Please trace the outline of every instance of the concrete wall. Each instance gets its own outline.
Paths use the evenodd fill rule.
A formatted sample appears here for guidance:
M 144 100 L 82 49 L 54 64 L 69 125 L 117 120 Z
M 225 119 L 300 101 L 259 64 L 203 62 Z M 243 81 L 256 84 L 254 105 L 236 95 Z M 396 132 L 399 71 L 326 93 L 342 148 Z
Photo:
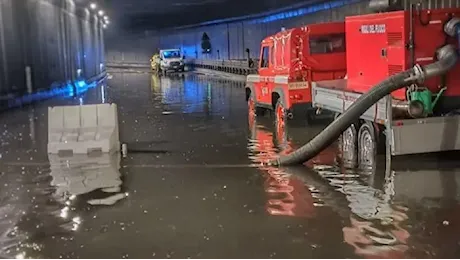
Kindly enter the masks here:
M 113 31 L 112 34 L 106 37 L 106 55 L 107 63 L 113 62 L 136 63 L 148 63 L 155 50 L 160 47 L 160 39 L 158 36 L 149 34 L 148 32 L 143 34 L 131 34 L 128 32 L 114 33 Z
M 209 25 L 192 26 L 188 28 L 179 28 L 153 33 L 149 35 L 136 38 L 130 38 L 119 41 L 116 46 L 108 46 L 108 62 L 118 62 L 122 52 L 124 57 L 124 62 L 135 62 L 142 61 L 147 62 L 156 48 L 180 48 L 186 52 L 186 56 L 190 58 L 211 59 L 246 59 L 245 49 L 248 48 L 251 52 L 251 57 L 258 57 L 261 40 L 266 37 L 279 31 L 283 27 L 289 28 L 314 23 L 333 21 L 343 21 L 346 16 L 369 13 L 368 0 L 332 0 L 323 3 L 290 10 L 285 10 L 269 14 L 231 20 Z M 423 8 L 433 8 L 460 7 L 460 0 L 403 0 L 404 6 L 407 10 L 411 3 L 420 3 Z M 201 37 L 205 31 L 210 38 L 213 49 L 212 54 L 201 54 Z M 131 43 L 138 48 L 132 48 Z
M 0 7 L 0 97 L 23 95 L 27 93 L 26 80 L 26 67 L 30 67 L 33 87 L 33 92 L 45 90 L 66 82 L 87 79 L 98 74 L 104 69 L 101 65 L 105 58 L 102 22 L 82 6 L 77 4 L 72 0 L 0 0 Z

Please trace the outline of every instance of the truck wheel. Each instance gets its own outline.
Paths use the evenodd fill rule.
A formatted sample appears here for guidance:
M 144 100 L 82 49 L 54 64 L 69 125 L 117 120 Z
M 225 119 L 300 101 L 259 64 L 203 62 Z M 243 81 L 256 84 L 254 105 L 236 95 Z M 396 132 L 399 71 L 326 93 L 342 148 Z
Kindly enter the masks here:
M 367 121 L 359 128 L 358 139 L 358 164 L 361 169 L 372 169 L 375 167 L 377 151 L 377 144 L 378 142 L 377 137 L 377 133 L 374 124 L 371 122 Z
M 339 138 L 338 143 L 338 148 L 340 156 L 341 162 L 347 166 L 351 168 L 355 168 L 358 162 L 358 151 L 357 147 L 358 139 L 358 123 L 353 123 L 350 127 L 345 130 Z M 336 114 L 335 119 L 340 115 L 341 114 Z

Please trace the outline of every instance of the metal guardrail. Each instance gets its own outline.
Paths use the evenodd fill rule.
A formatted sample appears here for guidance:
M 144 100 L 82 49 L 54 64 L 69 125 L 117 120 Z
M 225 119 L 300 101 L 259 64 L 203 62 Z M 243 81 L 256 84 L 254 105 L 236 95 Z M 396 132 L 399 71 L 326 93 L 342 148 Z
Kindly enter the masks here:
M 253 60 L 251 66 L 248 60 L 216 60 L 194 59 L 186 59 L 186 65 L 193 67 L 214 70 L 229 73 L 241 75 L 247 75 L 257 73 L 257 68 L 258 60 Z M 109 62 L 105 65 L 110 68 L 150 68 L 150 63 L 132 62 Z
M 135 62 L 137 63 L 129 62 L 107 62 L 106 65 L 107 67 L 112 68 L 150 68 L 150 63 L 145 63 Z
M 256 64 L 258 64 L 258 60 L 253 60 L 251 66 L 248 60 L 210 60 L 196 59 L 189 62 L 194 66 L 200 68 L 215 70 L 230 73 L 242 75 L 248 75 L 253 73 L 257 73 L 257 68 Z

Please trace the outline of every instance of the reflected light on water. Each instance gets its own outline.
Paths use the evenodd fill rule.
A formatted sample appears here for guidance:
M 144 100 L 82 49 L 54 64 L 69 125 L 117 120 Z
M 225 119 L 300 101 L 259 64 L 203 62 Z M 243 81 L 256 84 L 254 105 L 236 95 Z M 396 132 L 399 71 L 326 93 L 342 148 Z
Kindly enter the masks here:
M 354 252 L 358 255 L 367 258 L 404 258 L 408 257 L 409 246 L 407 245 L 410 234 L 403 226 L 405 221 L 409 219 L 407 214 L 408 208 L 402 206 L 392 205 L 392 198 L 394 194 L 394 175 L 388 176 L 383 186 L 383 190 L 377 189 L 367 183 L 360 172 L 352 170 L 336 167 L 323 165 L 315 168 L 319 175 L 329 182 L 329 185 L 337 191 L 343 194 L 348 202 L 351 213 L 349 217 L 349 225 L 345 226 L 342 230 L 345 242 L 354 248 Z
M 61 210 L 60 217 L 64 219 L 66 219 L 68 217 L 69 213 L 69 207 L 65 206 L 67 207 L 62 208 Z
M 341 199 L 346 199 L 350 211 L 345 213 L 350 223 L 342 229 L 344 241 L 352 247 L 357 255 L 368 258 L 405 258 L 409 248 L 407 244 L 410 236 L 409 232 L 403 228 L 404 221 L 408 219 L 407 213 L 408 209 L 391 205 L 391 199 L 394 194 L 394 189 L 391 177 L 387 180 L 383 190 L 376 189 L 361 180 L 362 176 L 359 172 L 338 167 L 336 160 L 336 152 L 333 148 L 324 150 L 319 156 L 305 164 L 310 168 L 314 169 L 319 176 L 323 179 L 327 190 L 335 190 Z M 267 173 L 264 184 L 265 191 L 268 195 L 266 209 L 269 214 L 274 215 L 310 217 L 315 216 L 315 207 L 325 205 L 321 197 L 326 195 L 318 191 L 314 186 L 310 187 L 310 183 L 299 180 L 297 175 L 291 175 L 281 168 L 262 165 L 258 168 Z M 251 160 L 256 163 L 265 162 L 275 158 L 281 154 L 287 154 L 295 150 L 285 131 L 285 135 L 279 138 L 265 127 L 249 117 L 251 136 L 248 146 Z M 338 211 L 343 211 L 337 203 L 328 199 L 329 206 L 336 207 Z
M 18 254 L 14 257 L 17 259 L 25 259 L 26 258 L 26 254 L 27 253 L 23 252 Z
M 396 221 L 393 223 L 379 227 L 369 221 L 361 221 L 351 215 L 350 219 L 351 225 L 343 228 L 344 240 L 347 244 L 351 245 L 354 249 L 356 254 L 368 258 L 407 258 L 406 253 L 409 248 L 407 244 L 410 235 L 407 231 L 400 227 L 400 221 Z
M 283 150 L 278 149 L 274 142 L 274 137 L 272 133 L 261 125 L 259 125 L 255 122 L 250 122 L 251 134 L 248 144 L 248 148 L 250 152 L 249 157 L 253 162 L 259 165 L 259 169 L 265 172 L 265 178 L 264 185 L 267 196 L 266 211 L 271 215 L 277 215 L 301 217 L 313 217 L 315 214 L 315 202 L 309 189 L 305 186 L 304 182 L 294 177 L 277 167 L 263 165 L 262 163 L 275 158 L 279 153 L 287 152 L 293 148 L 289 143 L 283 145 Z
M 77 216 L 78 217 L 75 217 L 72 219 L 73 225 L 72 231 L 77 231 L 81 223 L 81 218 Z

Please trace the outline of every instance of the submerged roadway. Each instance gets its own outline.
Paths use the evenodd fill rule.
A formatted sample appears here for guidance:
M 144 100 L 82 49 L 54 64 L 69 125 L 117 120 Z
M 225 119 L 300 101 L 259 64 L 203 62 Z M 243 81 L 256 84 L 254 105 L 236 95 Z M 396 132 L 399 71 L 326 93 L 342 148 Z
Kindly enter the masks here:
M 213 77 L 197 73 L 180 74 L 159 78 L 148 73 L 113 70 L 105 84 L 89 90 L 80 97 L 57 98 L 38 104 L 0 114 L 0 257 L 37 258 L 378 258 L 397 258 L 458 257 L 460 252 L 460 164 L 454 159 L 427 156 L 405 159 L 385 176 L 380 168 L 372 174 L 337 167 L 337 148 L 331 147 L 304 167 L 282 168 L 263 166 L 261 162 L 293 149 L 309 140 L 325 126 L 328 120 L 306 127 L 299 123 L 291 125 L 285 134 L 274 133 L 270 116 L 255 119 L 248 117 L 243 81 Z M 131 151 L 126 158 L 116 155 L 69 156 L 65 157 L 47 155 L 47 107 L 55 105 L 97 104 L 111 102 L 118 104 L 121 142 L 127 143 Z

